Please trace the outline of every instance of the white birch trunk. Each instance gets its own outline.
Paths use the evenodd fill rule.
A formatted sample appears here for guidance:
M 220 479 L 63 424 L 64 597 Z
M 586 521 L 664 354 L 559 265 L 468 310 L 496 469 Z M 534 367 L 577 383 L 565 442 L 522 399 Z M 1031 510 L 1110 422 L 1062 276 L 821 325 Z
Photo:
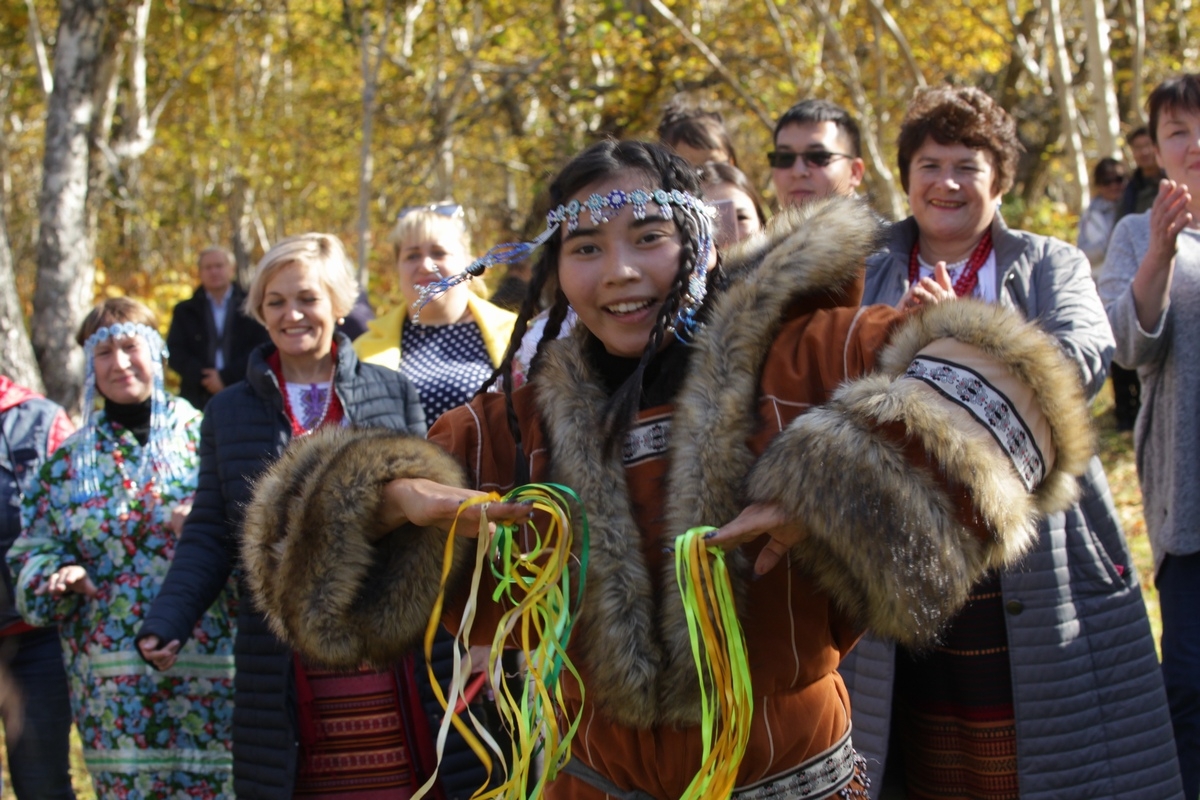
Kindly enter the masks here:
M 1100 157 L 1108 157 L 1119 153 L 1120 122 L 1114 83 L 1112 64 L 1109 53 L 1110 45 L 1109 24 L 1102 0 L 1083 0 L 1087 32 L 1087 57 L 1093 97 L 1092 104 L 1092 119 L 1095 132 L 1098 153 Z
M 1067 143 L 1067 157 L 1071 174 L 1074 178 L 1074 185 L 1068 180 L 1069 204 L 1072 213 L 1079 214 L 1082 210 L 1082 206 L 1089 193 L 1089 179 L 1080 130 L 1079 117 L 1073 93 L 1069 54 L 1067 49 L 1059 0 L 1048 0 L 1049 19 L 1054 50 L 1054 67 L 1052 71 L 1052 78 L 1059 102 L 1063 123 L 1063 135 Z
M 4 198 L 0 196 L 0 372 L 22 385 L 40 392 L 43 386 L 35 355 L 24 322 L 24 314 L 16 286 L 14 264 L 8 236 L 7 220 L 4 209 Z
M 1133 29 L 1130 34 L 1134 44 L 1134 51 L 1132 60 L 1131 101 L 1131 110 L 1137 127 L 1147 123 L 1143 106 L 1142 89 L 1144 80 L 1146 40 L 1146 17 L 1144 0 L 1132 0 L 1133 14 Z
M 358 277 L 361 287 L 365 290 L 368 285 L 369 274 L 370 230 L 369 205 L 374 166 L 372 150 L 373 142 L 373 125 L 377 102 L 379 73 L 390 32 L 391 2 L 384 2 L 383 19 L 381 31 L 377 40 L 372 33 L 367 10 L 362 9 L 361 30 L 361 66 L 363 81 L 363 115 L 359 178 L 358 215 Z
M 95 79 L 105 57 L 109 8 L 106 0 L 62 0 L 54 59 L 54 88 L 48 100 L 42 186 L 39 198 L 39 229 L 37 249 L 37 281 L 34 297 L 33 344 L 48 396 L 72 412 L 79 411 L 83 373 L 83 353 L 72 340 L 79 324 L 93 302 L 93 258 L 94 236 L 88 217 L 89 133 L 95 111 Z

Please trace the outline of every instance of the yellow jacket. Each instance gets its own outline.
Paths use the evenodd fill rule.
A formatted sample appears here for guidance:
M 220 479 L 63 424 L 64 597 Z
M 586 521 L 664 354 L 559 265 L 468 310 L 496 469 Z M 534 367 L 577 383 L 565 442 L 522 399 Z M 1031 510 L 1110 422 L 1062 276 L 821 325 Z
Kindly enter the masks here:
M 401 357 L 401 332 L 407 309 L 404 305 L 397 305 L 369 323 L 367 331 L 354 341 L 354 348 L 361 361 L 399 370 Z M 471 293 L 468 299 L 468 309 L 480 329 L 485 346 L 494 367 L 499 366 L 509 341 L 517 316 Z

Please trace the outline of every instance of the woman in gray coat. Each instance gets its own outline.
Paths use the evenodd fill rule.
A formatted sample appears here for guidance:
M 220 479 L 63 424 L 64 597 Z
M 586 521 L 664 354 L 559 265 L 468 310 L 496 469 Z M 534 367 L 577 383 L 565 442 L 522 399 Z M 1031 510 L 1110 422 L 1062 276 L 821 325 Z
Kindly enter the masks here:
M 872 797 L 965 796 L 976 798 L 1182 798 L 1164 690 L 1140 588 L 1100 462 L 1093 457 L 1076 505 L 1042 523 L 1038 545 L 1018 567 L 990 575 L 973 590 L 972 599 L 931 650 L 914 654 L 868 634 L 839 669 L 851 694 L 855 742 L 873 774 Z M 890 303 L 912 308 L 935 297 L 967 296 L 1016 308 L 1055 336 L 1077 364 L 1089 395 L 1102 387 L 1114 343 L 1083 252 L 1065 242 L 1007 228 L 997 210 L 999 198 L 1011 186 L 1019 145 L 1012 119 L 983 92 L 965 88 L 939 88 L 919 94 L 904 121 L 899 142 L 900 173 L 914 216 L 892 226 L 887 247 L 869 259 L 863 303 Z

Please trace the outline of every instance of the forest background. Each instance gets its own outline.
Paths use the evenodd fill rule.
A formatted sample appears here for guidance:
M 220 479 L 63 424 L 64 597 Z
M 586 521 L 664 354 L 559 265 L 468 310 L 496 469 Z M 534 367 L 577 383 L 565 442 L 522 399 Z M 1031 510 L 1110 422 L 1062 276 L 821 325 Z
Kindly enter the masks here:
M 1197 68 L 1200 14 L 1194 0 L 614 0 L 207 0 L 10 0 L 0 5 L 0 367 L 72 409 L 78 404 L 83 359 L 70 337 L 97 295 L 126 292 L 149 301 L 166 325 L 172 304 L 191 293 L 197 251 L 214 242 L 232 249 L 244 279 L 258 256 L 280 237 L 307 230 L 334 231 L 348 244 L 378 306 L 387 305 L 394 279 L 386 233 L 399 208 L 452 198 L 465 205 L 477 250 L 542 228 L 534 200 L 563 161 L 599 137 L 650 137 L 668 100 L 722 111 L 748 175 L 770 196 L 766 157 L 773 120 L 798 99 L 821 96 L 846 105 L 862 123 L 870 198 L 883 214 L 898 219 L 907 213 L 894 168 L 896 130 L 915 89 L 944 82 L 980 86 L 1015 115 L 1026 152 L 1004 210 L 1010 224 L 1073 240 L 1075 219 L 1088 197 L 1088 169 L 1098 157 L 1122 152 L 1122 134 L 1142 121 L 1145 94 L 1164 75 Z
M 722 112 L 751 181 L 771 198 L 766 158 L 773 120 L 800 98 L 823 97 L 844 104 L 862 123 L 869 195 L 879 212 L 896 219 L 907 214 L 895 171 L 895 136 L 914 90 L 946 82 L 981 87 L 1015 116 L 1026 151 L 1003 212 L 1011 225 L 1073 240 L 1077 216 L 1089 197 L 1089 168 L 1099 157 L 1122 154 L 1124 133 L 1144 122 L 1144 96 L 1163 76 L 1200 69 L 1200 6 L 1190 0 L 527 0 L 6 0 L 0 4 L 0 370 L 78 411 L 83 359 L 72 338 L 82 316 L 100 295 L 129 294 L 147 300 L 166 326 L 173 304 L 192 293 L 198 250 L 217 242 L 234 252 L 244 281 L 258 256 L 283 236 L 312 229 L 338 233 L 357 260 L 377 308 L 388 305 L 395 281 L 386 233 L 400 208 L 453 198 L 464 205 L 477 250 L 542 229 L 536 199 L 564 160 L 600 137 L 652 137 L 663 105 L 673 100 Z M 1096 404 L 1101 452 L 1139 569 L 1157 639 L 1158 615 L 1129 435 L 1113 431 L 1107 391 Z M 74 767 L 82 798 L 90 796 L 75 743 Z

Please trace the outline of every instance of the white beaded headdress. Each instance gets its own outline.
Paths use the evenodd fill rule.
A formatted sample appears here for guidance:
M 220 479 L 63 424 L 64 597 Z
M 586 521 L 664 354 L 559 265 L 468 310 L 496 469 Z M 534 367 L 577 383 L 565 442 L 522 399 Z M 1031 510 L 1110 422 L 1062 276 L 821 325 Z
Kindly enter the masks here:
M 80 448 L 74 455 L 76 478 L 72 500 L 82 502 L 100 492 L 100 467 L 97 459 L 96 398 L 97 392 L 94 358 L 97 345 L 108 340 L 141 337 L 147 348 L 152 366 L 151 420 L 149 438 L 141 451 L 138 463 L 132 466 L 139 484 L 144 485 L 157 473 L 161 483 L 186 477 L 183 455 L 170 446 L 173 432 L 169 414 L 169 399 L 164 386 L 163 360 L 168 356 L 168 350 L 159 333 L 143 323 L 120 322 L 99 328 L 85 342 L 84 423 L 80 430 Z
M 547 216 L 547 228 L 532 241 L 500 244 L 494 247 L 458 274 L 444 278 L 421 288 L 414 306 L 418 315 L 421 307 L 455 286 L 483 274 L 492 266 L 520 261 L 544 244 L 565 224 L 567 233 L 577 230 L 580 215 L 588 212 L 593 226 L 608 222 L 611 217 L 607 212 L 618 212 L 627 205 L 632 207 L 635 219 L 645 219 L 649 204 L 657 204 L 661 216 L 672 219 L 671 206 L 677 207 L 695 225 L 696 264 L 689 279 L 687 295 L 682 304 L 675 325 L 677 332 L 691 331 L 695 325 L 694 316 L 706 292 L 708 263 L 713 250 L 713 232 L 712 221 L 716 209 L 691 194 L 677 190 L 658 189 L 653 191 L 638 189 L 628 192 L 617 189 L 605 195 L 593 194 L 585 201 L 573 200 L 550 211 Z

